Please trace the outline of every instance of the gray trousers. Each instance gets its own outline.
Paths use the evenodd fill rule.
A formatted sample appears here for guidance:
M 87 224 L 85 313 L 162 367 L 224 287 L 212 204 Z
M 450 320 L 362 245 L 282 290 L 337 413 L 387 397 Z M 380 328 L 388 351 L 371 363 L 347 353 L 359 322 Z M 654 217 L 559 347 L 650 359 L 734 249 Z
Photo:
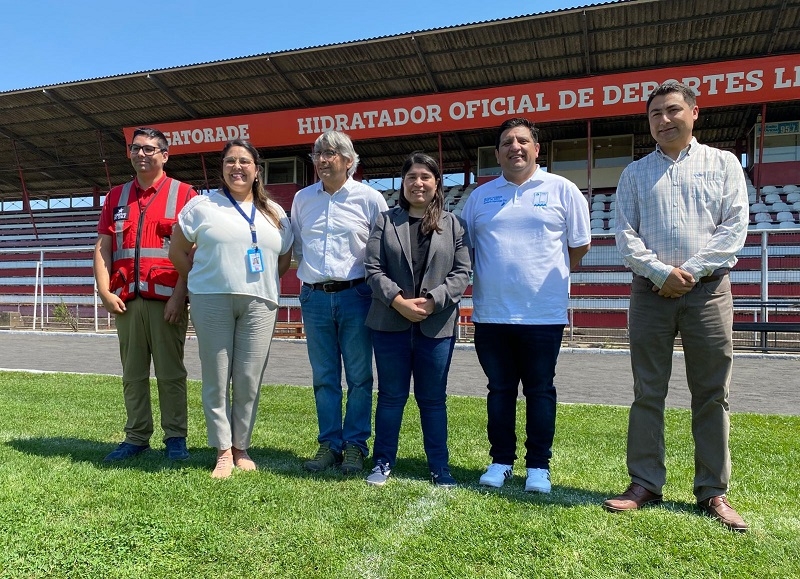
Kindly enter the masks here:
M 277 307 L 261 299 L 250 296 L 227 294 L 190 294 L 191 318 L 197 334 L 201 367 L 203 408 L 207 426 L 208 445 L 225 451 L 233 446 L 242 450 L 249 448 L 253 431 L 263 375 L 266 367 L 276 320 Z
M 733 358 L 732 343 L 732 327 L 733 311 L 729 276 L 707 283 L 698 283 L 691 291 L 680 298 L 665 298 L 652 291 L 653 284 L 646 278 L 634 276 L 631 292 L 629 320 L 631 356 L 635 398 L 630 410 L 627 446 L 627 466 L 632 481 L 660 495 L 666 479 L 664 428 L 664 408 L 672 367 L 674 340 L 679 331 L 683 345 L 688 386 L 691 394 L 692 429 L 695 446 L 695 474 L 693 491 L 698 501 L 727 492 L 731 469 L 729 446 L 729 411 L 728 398 Z

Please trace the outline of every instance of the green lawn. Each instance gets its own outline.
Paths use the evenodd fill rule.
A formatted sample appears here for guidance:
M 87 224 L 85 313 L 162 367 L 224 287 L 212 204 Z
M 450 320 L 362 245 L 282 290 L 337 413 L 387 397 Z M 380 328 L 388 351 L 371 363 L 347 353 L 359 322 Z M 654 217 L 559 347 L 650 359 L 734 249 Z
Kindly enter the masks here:
M 157 431 L 154 450 L 122 466 L 104 466 L 102 459 L 122 438 L 123 411 L 119 378 L 54 374 L 0 373 L 0 577 L 342 577 L 398 578 L 447 577 L 525 578 L 530 577 L 629 578 L 800 577 L 800 417 L 735 414 L 732 419 L 733 485 L 729 498 L 753 528 L 749 534 L 735 534 L 694 511 L 691 487 L 693 464 L 688 411 L 668 411 L 668 483 L 664 507 L 613 516 L 600 509 L 601 500 L 624 489 L 628 481 L 623 459 L 627 408 L 560 404 L 552 470 L 554 487 L 550 495 L 524 494 L 523 468 L 501 491 L 484 490 L 476 483 L 488 460 L 484 399 L 450 397 L 450 444 L 454 477 L 464 484 L 455 490 L 436 489 L 428 482 L 415 405 L 409 405 L 401 441 L 400 460 L 389 483 L 383 488 L 368 487 L 361 477 L 345 478 L 332 472 L 318 477 L 304 472 L 300 463 L 316 449 L 316 423 L 312 392 L 307 388 L 272 386 L 264 388 L 251 454 L 261 469 L 219 481 L 209 478 L 215 453 L 206 446 L 198 383 L 190 383 L 190 461 L 174 465 L 164 461 Z

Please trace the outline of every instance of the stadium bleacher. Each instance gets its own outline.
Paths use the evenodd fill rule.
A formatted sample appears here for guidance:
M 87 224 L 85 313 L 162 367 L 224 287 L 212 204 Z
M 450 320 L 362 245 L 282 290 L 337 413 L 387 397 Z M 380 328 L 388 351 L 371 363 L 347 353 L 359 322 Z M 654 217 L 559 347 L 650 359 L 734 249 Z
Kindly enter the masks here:
M 94 304 L 92 265 L 92 248 L 95 238 L 99 209 L 72 209 L 35 211 L 35 228 L 29 214 L 19 211 L 0 214 L 0 311 L 16 311 L 28 316 L 33 304 L 37 273 L 43 277 L 45 304 Z M 746 245 L 739 254 L 739 265 L 730 273 L 735 298 L 754 300 L 761 295 L 761 231 L 769 231 L 769 290 L 771 299 L 800 301 L 800 187 L 792 184 L 772 188 L 768 194 L 764 187 L 759 197 L 748 179 L 748 190 L 752 189 L 750 207 L 751 231 Z M 626 327 L 631 273 L 624 266 L 614 244 L 614 206 L 616 199 L 615 190 L 601 190 L 592 196 L 592 249 L 572 276 L 571 302 L 574 313 L 573 324 L 577 327 Z M 281 280 L 282 298 L 279 320 L 298 324 L 301 320 L 298 298 L 301 285 L 294 268 Z M 476 185 L 472 184 L 466 187 L 452 186 L 445 190 L 447 206 L 458 214 Z M 396 204 L 401 190 L 388 189 L 383 192 L 390 207 Z
M 13 311 L 29 316 L 32 312 L 35 295 L 47 305 L 60 304 L 93 304 L 94 284 L 92 269 L 92 250 L 96 236 L 96 226 L 99 216 L 99 208 L 77 208 L 34 211 L 34 217 L 25 212 L 3 212 L 0 216 L 0 311 Z M 44 297 L 38 295 L 37 282 L 44 292 Z

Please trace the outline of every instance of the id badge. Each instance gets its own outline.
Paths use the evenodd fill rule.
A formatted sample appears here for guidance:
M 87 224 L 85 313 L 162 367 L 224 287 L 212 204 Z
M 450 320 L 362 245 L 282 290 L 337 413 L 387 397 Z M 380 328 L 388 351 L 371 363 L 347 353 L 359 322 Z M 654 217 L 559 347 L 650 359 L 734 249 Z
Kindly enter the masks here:
M 264 271 L 262 253 L 259 248 L 252 248 L 247 250 L 247 255 L 250 273 L 259 273 Z

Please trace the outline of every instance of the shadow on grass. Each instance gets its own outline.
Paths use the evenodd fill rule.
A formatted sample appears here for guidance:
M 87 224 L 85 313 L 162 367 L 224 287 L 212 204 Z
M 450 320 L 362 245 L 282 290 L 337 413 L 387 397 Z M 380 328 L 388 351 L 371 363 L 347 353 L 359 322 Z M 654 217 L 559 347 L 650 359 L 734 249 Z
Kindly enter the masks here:
M 183 461 L 167 461 L 160 444 L 155 448 L 151 448 L 128 460 L 109 462 L 104 462 L 104 457 L 119 445 L 115 443 L 107 443 L 94 440 L 69 437 L 33 437 L 8 440 L 5 445 L 21 453 L 46 458 L 61 457 L 76 463 L 88 463 L 102 469 L 133 469 L 148 472 L 157 472 L 167 469 L 194 468 L 211 472 L 215 464 L 217 452 L 215 448 L 205 447 L 189 447 L 190 457 Z M 304 470 L 302 464 L 310 457 L 302 457 L 293 452 L 276 448 L 254 446 L 247 450 L 258 466 L 258 470 L 303 478 L 322 478 L 341 481 L 350 480 L 360 475 L 346 476 L 337 470 L 331 469 L 317 474 Z M 364 463 L 371 465 L 371 460 Z M 367 471 L 365 466 L 364 477 Z
M 171 461 L 166 459 L 162 448 L 151 448 L 132 458 L 124 461 L 104 462 L 104 457 L 119 445 L 115 443 L 107 443 L 94 440 L 68 437 L 36 437 L 9 440 L 5 444 L 21 453 L 39 456 L 44 458 L 61 457 L 76 463 L 88 463 L 102 469 L 131 469 L 149 472 L 157 472 L 167 469 L 194 468 L 209 469 L 213 467 L 216 456 L 216 449 L 205 448 L 189 448 L 190 456 L 188 460 L 180 461 Z
M 212 472 L 216 457 L 216 449 L 206 447 L 190 449 L 190 459 L 183 461 L 168 461 L 160 448 L 151 449 L 130 460 L 106 463 L 102 459 L 118 445 L 93 440 L 65 437 L 36 437 L 10 440 L 4 444 L 21 453 L 45 458 L 60 457 L 76 463 L 89 463 L 101 469 L 131 469 L 146 472 L 158 472 L 168 469 L 193 468 Z M 524 477 L 516 476 L 498 489 L 483 486 L 477 483 L 484 469 L 469 469 L 453 466 L 451 470 L 459 489 L 491 494 L 501 499 L 513 502 L 570 507 L 593 505 L 600 506 L 605 499 L 617 493 L 613 491 L 601 492 L 588 489 L 554 484 L 550 494 L 524 492 Z M 299 478 L 341 482 L 364 479 L 373 465 L 371 459 L 366 459 L 364 471 L 355 475 L 344 475 L 337 469 L 332 468 L 319 472 L 308 472 L 303 467 L 303 463 L 309 458 L 284 449 L 257 446 L 249 448 L 249 454 L 257 463 L 260 471 Z M 431 481 L 427 461 L 417 458 L 401 458 L 393 468 L 393 476 L 407 480 L 412 479 Z M 659 507 L 674 512 L 698 513 L 694 503 L 666 501 Z

